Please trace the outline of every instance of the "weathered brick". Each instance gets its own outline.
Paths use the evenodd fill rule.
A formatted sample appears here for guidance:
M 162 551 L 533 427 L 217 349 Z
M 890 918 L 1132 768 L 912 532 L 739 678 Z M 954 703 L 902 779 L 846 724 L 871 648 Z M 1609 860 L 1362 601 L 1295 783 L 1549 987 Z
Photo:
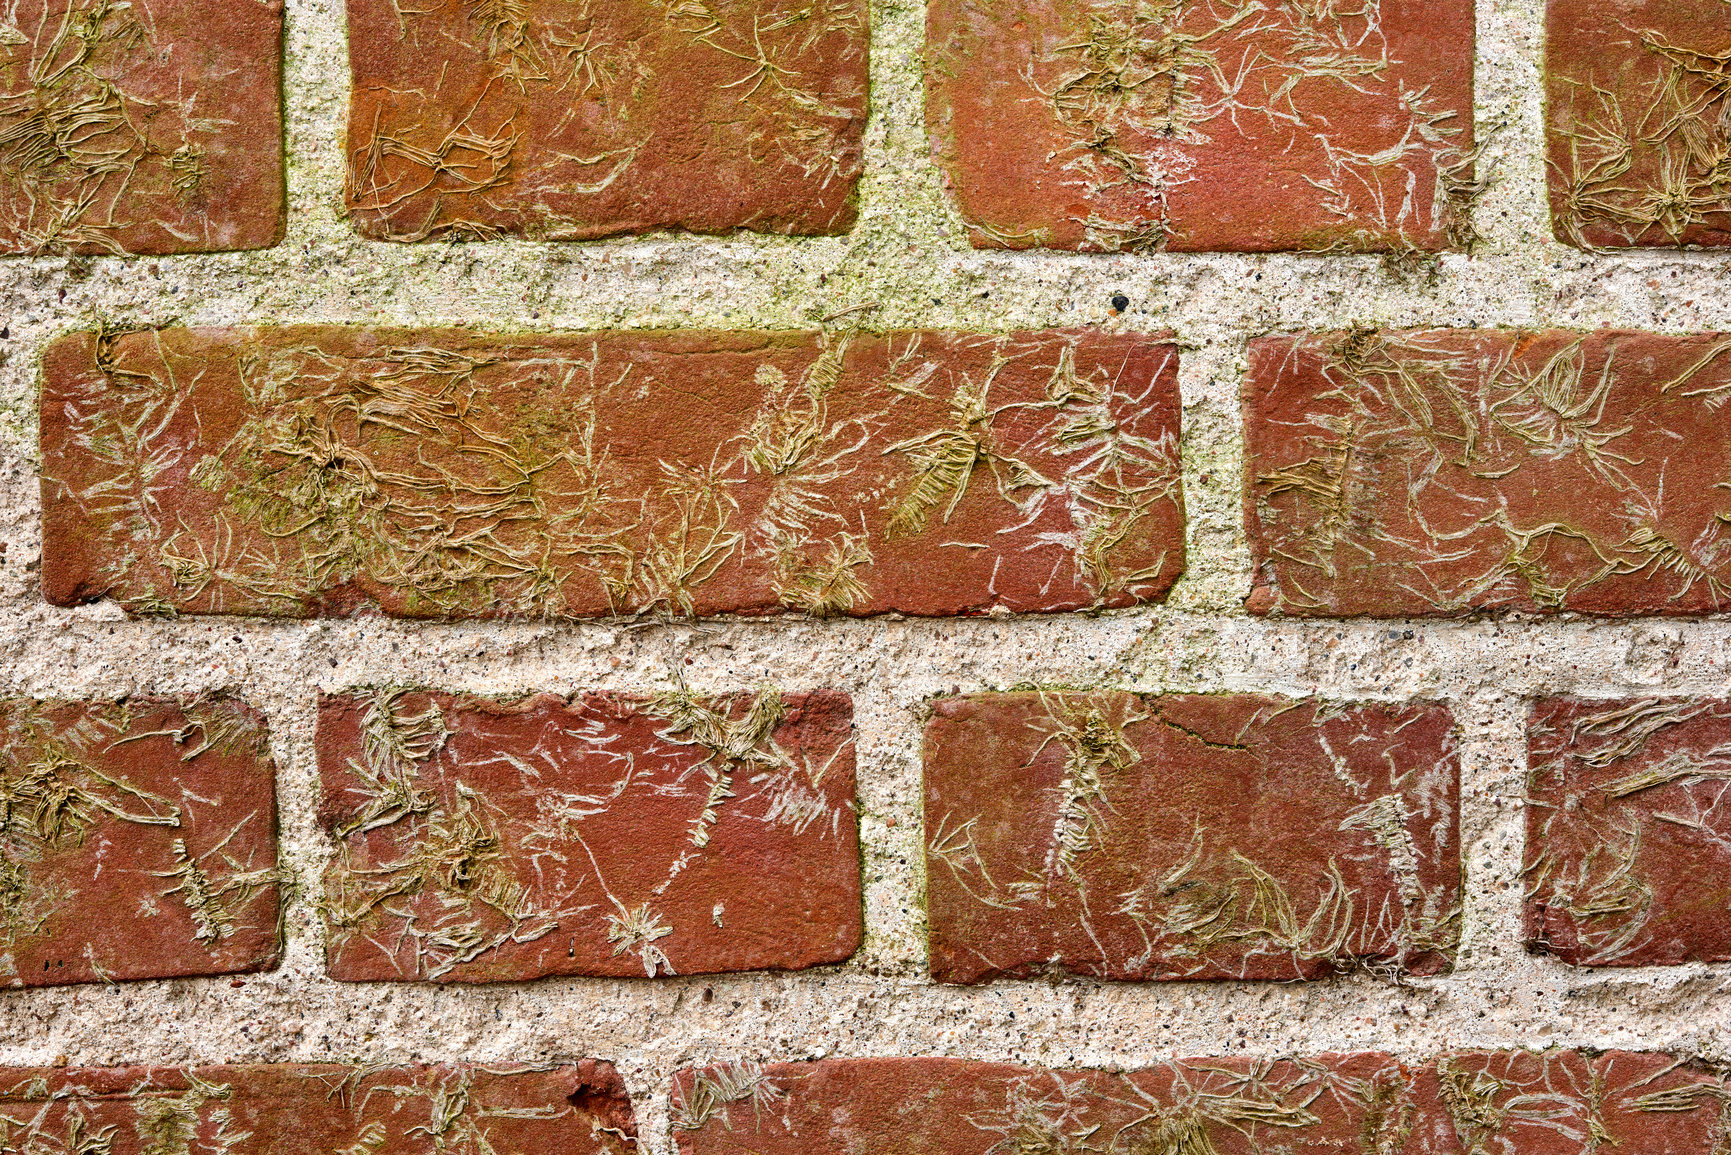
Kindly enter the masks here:
M 1572 611 L 1609 615 L 1694 614 L 1723 610 L 1731 574 L 1731 495 L 1720 484 L 1731 471 L 1731 441 L 1720 406 L 1731 394 L 1731 341 L 1723 335 L 1674 336 L 1606 330 L 1591 333 L 1455 330 L 1385 332 L 1363 331 L 1253 340 L 1244 395 L 1247 446 L 1246 519 L 1256 577 L 1250 610 L 1314 616 L 1451 616 L 1483 610 Z
M 1529 716 L 1525 934 L 1529 948 L 1548 952 L 1576 965 L 1663 965 L 1731 959 L 1731 823 L 1718 810 L 1731 770 L 1731 702 L 1651 698 L 1611 702 L 1558 698 L 1534 703 Z
M 519 980 L 558 974 L 625 976 L 807 967 L 846 960 L 859 946 L 863 923 L 850 699 L 836 692 L 743 695 L 708 702 L 680 689 L 647 700 L 592 693 L 570 700 L 548 694 L 509 703 L 418 692 L 389 691 L 323 698 L 318 731 L 324 825 L 342 844 L 325 878 L 329 972 L 337 979 Z
M 506 1064 L 390 1067 L 323 1064 L 94 1068 L 0 1068 L 0 1145 L 10 1152 L 75 1152 L 105 1155 L 166 1155 L 177 1152 L 222 1152 L 226 1155 L 328 1155 L 332 1152 L 432 1155 L 488 1151 L 517 1155 L 623 1155 L 636 1149 L 634 1119 L 627 1090 L 611 1064 L 585 1059 L 572 1065 L 537 1068 Z
M 1376 0 L 1362 5 L 1270 4 L 1252 0 L 1201 0 L 1195 3 L 1129 4 L 1111 0 L 1029 0 L 1017 3 L 933 0 L 928 9 L 928 112 L 935 153 L 977 247 L 1202 251 L 1442 249 L 1467 243 L 1472 203 L 1474 8 L 1472 0 Z
M 1726 1133 L 1724 1107 L 1731 1094 L 1723 1072 L 1697 1060 L 1660 1053 L 1617 1051 L 1590 1053 L 1570 1050 L 1530 1051 L 1449 1054 L 1436 1062 L 1441 1094 L 1452 1119 L 1456 1145 L 1441 1149 L 1452 1155 L 1491 1153 L 1517 1155 L 1577 1155 L 1589 1151 L 1639 1152 L 1643 1155 L 1710 1155 L 1723 1150 Z
M 262 248 L 280 241 L 285 219 L 281 98 L 282 0 L 159 0 L 153 3 L 113 3 L 106 0 L 15 0 L 0 16 L 0 252 L 168 254 Z
M 1061 971 L 1109 979 L 1308 979 L 1357 965 L 1390 971 L 1437 973 L 1449 968 L 1458 931 L 1461 878 L 1458 838 L 1458 765 L 1451 713 L 1440 704 L 1350 705 L 1249 695 L 1138 696 L 1126 693 L 1027 692 L 941 699 L 926 730 L 924 753 L 931 971 L 940 981 L 964 983 Z
M 863 0 L 828 0 L 796 6 L 761 0 L 646 5 L 639 0 L 521 0 L 500 4 L 437 0 L 411 8 L 391 0 L 347 0 L 352 87 L 347 202 L 363 234 L 407 242 L 441 236 L 488 238 L 506 233 L 541 239 L 580 239 L 674 227 L 715 234 L 741 228 L 798 235 L 846 232 L 854 224 L 867 102 L 867 7 Z
M 689 332 L 500 337 L 461 333 L 311 328 L 183 330 L 63 338 L 46 352 L 42 409 L 45 595 L 59 605 L 112 597 L 134 612 L 344 614 L 371 604 L 392 615 L 440 618 L 806 612 L 944 614 L 1121 606 L 1162 598 L 1184 568 L 1175 349 L 1163 339 L 1083 330 L 1001 336 L 911 332 L 877 336 Z
M 1549 189 L 1554 231 L 1560 241 L 1586 248 L 1731 244 L 1731 178 L 1724 163 L 1724 121 L 1731 116 L 1731 93 L 1724 81 L 1731 54 L 1722 0 L 1548 0 L 1546 36 L 1546 115 Z
M 258 971 L 275 966 L 280 948 L 273 767 L 262 717 L 234 699 L 217 697 L 188 701 L 142 698 L 106 703 L 0 700 L 0 984 L 14 987 Z
M 808 1152 L 916 1152 L 920 1155 L 981 1155 L 985 1153 L 1098 1151 L 1106 1154 L 1249 1155 L 1260 1152 L 1454 1152 L 1433 1140 L 1441 1113 L 1431 1080 L 1420 1081 L 1387 1054 L 1362 1053 L 1275 1061 L 1239 1057 L 1180 1061 L 1126 1073 L 1052 1069 L 938 1058 L 839 1060 L 758 1067 L 740 1064 L 679 1072 L 674 1081 L 673 1119 L 680 1155 L 803 1155 Z

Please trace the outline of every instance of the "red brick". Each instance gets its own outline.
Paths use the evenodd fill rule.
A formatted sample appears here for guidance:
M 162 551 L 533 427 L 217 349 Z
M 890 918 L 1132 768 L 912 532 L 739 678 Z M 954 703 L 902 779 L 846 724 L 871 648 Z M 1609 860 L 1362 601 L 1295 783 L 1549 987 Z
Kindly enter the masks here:
M 112 703 L 0 701 L 0 984 L 15 987 L 245 972 L 273 968 L 281 951 L 273 768 L 262 717 L 234 699 L 218 697 L 189 701 L 137 698 Z
M 1515 1155 L 1579 1155 L 1587 1151 L 1640 1153 L 1644 1155 L 1710 1155 L 1724 1148 L 1723 1106 L 1731 1094 L 1723 1073 L 1698 1060 L 1657 1053 L 1610 1051 L 1595 1053 L 1567 1050 L 1516 1052 L 1468 1053 L 1446 1056 L 1436 1063 L 1442 1096 L 1453 1119 L 1458 1146 L 1442 1150 L 1470 1155 L 1482 1152 Z
M 263 248 L 281 241 L 285 216 L 281 97 L 282 0 L 160 0 L 131 4 L 91 0 L 18 0 L 0 13 L 0 187 L 0 253 L 166 254 Z
M 610 1063 L 585 1060 L 573 1065 L 538 1068 L 507 1064 L 394 1067 L 358 1067 L 330 1064 L 42 1069 L 0 1067 L 0 1142 L 7 1151 L 100 1153 L 104 1155 L 166 1155 L 171 1152 L 222 1152 L 226 1155 L 328 1155 L 332 1152 L 385 1152 L 400 1155 L 497 1151 L 514 1155 L 622 1155 L 635 1149 L 634 1115 L 624 1084 Z
M 1124 606 L 1162 598 L 1184 568 L 1175 349 L 1162 338 L 1080 330 L 991 337 L 934 332 L 823 338 L 813 333 L 616 333 L 551 337 L 305 327 L 284 329 L 182 330 L 64 338 L 46 352 L 42 412 L 45 595 L 58 605 L 111 597 L 133 612 L 344 614 L 374 604 L 390 615 L 436 618 L 784 612 L 945 614 Z
M 1731 244 L 1731 183 L 1720 160 L 1725 120 L 1731 116 L 1731 98 L 1723 79 L 1731 48 L 1722 0 L 1549 0 L 1546 33 L 1546 110 L 1549 192 L 1556 238 L 1584 248 Z
M 1610 702 L 1557 698 L 1534 703 L 1529 717 L 1525 932 L 1529 948 L 1551 953 L 1574 965 L 1663 965 L 1731 959 L 1731 823 L 1718 810 L 1731 775 L 1731 702 L 1652 698 Z
M 1082 1151 L 1244 1155 L 1263 1152 L 1447 1152 L 1429 1142 L 1441 1109 L 1400 1063 L 1384 1054 L 1362 1053 L 1276 1061 L 1238 1057 L 1175 1062 L 1127 1073 L 1051 1069 L 937 1058 L 842 1060 L 760 1066 L 737 1065 L 682 1071 L 674 1078 L 673 1119 L 680 1155 L 803 1155 L 808 1152 L 917 1152 L 921 1155 Z
M 1201 251 L 1442 249 L 1467 243 L 1472 202 L 1474 10 L 1472 0 L 1391 0 L 1355 5 L 1267 4 L 1230 0 L 1134 5 L 1105 0 L 1034 0 L 1013 4 L 936 0 L 928 8 L 928 113 L 935 154 L 976 247 Z
M 1442 705 L 1349 705 L 1258 696 L 1029 692 L 943 699 L 926 728 L 924 753 L 931 971 L 939 981 L 964 983 L 1056 972 L 1112 979 L 1310 979 L 1355 966 L 1423 974 L 1447 971 L 1458 934 L 1461 875 L 1458 838 L 1458 765 L 1451 713 Z
M 680 689 L 649 700 L 590 693 L 571 701 L 548 694 L 507 703 L 439 694 L 391 691 L 322 699 L 317 741 L 324 794 L 321 821 L 342 844 L 325 877 L 329 972 L 339 980 L 420 979 L 485 982 L 559 975 L 655 975 L 804 967 L 844 961 L 858 948 L 863 928 L 850 699 L 832 691 L 783 697 L 774 691 L 707 702 Z
M 1720 405 L 1731 395 L 1731 342 L 1721 335 L 1674 336 L 1605 330 L 1596 333 L 1439 330 L 1335 333 L 1253 340 L 1244 395 L 1247 446 L 1246 519 L 1256 577 L 1250 610 L 1313 616 L 1459 616 L 1483 610 L 1572 611 L 1604 615 L 1697 614 L 1724 610 L 1731 573 L 1731 497 L 1719 484 L 1731 471 L 1731 444 Z
M 867 7 L 863 0 L 827 0 L 794 8 L 762 0 L 713 0 L 667 5 L 628 0 L 533 0 L 489 5 L 442 0 L 410 7 L 391 0 L 347 0 L 352 84 L 347 203 L 364 235 L 406 242 L 451 235 L 485 240 L 505 233 L 540 239 L 581 239 L 670 228 L 717 234 L 737 229 L 796 234 L 839 234 L 853 227 L 867 103 Z

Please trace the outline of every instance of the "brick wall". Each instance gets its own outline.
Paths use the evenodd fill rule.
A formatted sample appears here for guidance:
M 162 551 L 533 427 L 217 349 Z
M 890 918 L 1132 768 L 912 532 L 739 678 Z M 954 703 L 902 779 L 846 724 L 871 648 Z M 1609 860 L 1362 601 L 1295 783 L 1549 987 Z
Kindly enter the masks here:
M 0 20 L 0 599 L 0 1142 L 0 1152 L 386 1151 L 985 1152 L 1715 1152 L 1726 1143 L 1728 673 L 1731 309 L 1725 305 L 1727 24 L 1720 0 L 1317 4 L 613 3 L 339 0 L 22 0 Z

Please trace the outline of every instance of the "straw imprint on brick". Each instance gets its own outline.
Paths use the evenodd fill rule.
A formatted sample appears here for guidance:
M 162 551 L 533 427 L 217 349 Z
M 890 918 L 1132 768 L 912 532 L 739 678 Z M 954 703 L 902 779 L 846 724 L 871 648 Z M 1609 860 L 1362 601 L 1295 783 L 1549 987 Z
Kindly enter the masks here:
M 1535 704 L 1530 717 L 1526 864 L 1526 936 L 1530 949 L 1552 953 L 1575 965 L 1658 965 L 1731 958 L 1731 889 L 1717 882 L 1731 862 L 1731 821 L 1720 812 L 1731 783 L 1731 706 L 1719 701 L 1657 698 L 1607 702 L 1552 698 Z
M 264 970 L 280 951 L 281 879 L 276 868 L 273 774 L 260 717 L 236 700 L 220 696 L 183 702 L 143 698 L 101 703 L 11 700 L 0 703 L 0 984 L 20 986 Z
M 1052 0 L 1013 8 L 967 0 L 942 0 L 931 9 L 928 75 L 936 153 L 945 165 L 977 247 L 1044 246 L 1110 252 L 1164 249 L 1430 250 L 1471 245 L 1471 210 L 1483 186 L 1475 179 L 1471 92 L 1471 3 L 1424 6 L 1375 0 L 1351 3 L 1269 4 L 1254 0 Z
M 1390 974 L 1446 970 L 1459 933 L 1460 891 L 1452 720 L 1441 707 L 1377 708 L 1242 696 L 1169 696 L 1047 691 L 941 700 L 926 735 L 927 856 L 933 971 L 941 980 L 964 982 L 1053 971 L 1113 978 L 1312 978 L 1359 966 Z
M 409 7 L 392 0 L 349 0 L 354 87 L 347 201 L 364 233 L 384 239 L 415 242 L 441 236 L 483 240 L 511 234 L 541 239 L 578 239 L 672 227 L 715 233 L 737 228 L 801 234 L 843 232 L 853 222 L 866 104 L 866 9 L 858 0 L 687 0 L 658 6 L 614 0 L 439 0 Z
M 414 617 L 662 615 L 797 611 L 815 615 L 1116 607 L 1161 598 L 1184 567 L 1175 350 L 1157 339 L 1064 333 L 988 337 L 913 332 L 887 335 L 652 334 L 519 339 L 328 329 L 111 333 L 67 340 L 52 353 L 43 403 L 48 597 L 64 603 L 111 595 L 134 612 L 342 613 L 365 603 Z
M 161 6 L 126 0 L 19 0 L 0 11 L 0 250 L 35 255 L 199 252 L 274 244 L 283 223 L 279 95 L 280 5 L 253 2 L 228 12 L 232 0 L 184 0 Z
M 1358 331 L 1255 340 L 1245 392 L 1247 444 L 1246 518 L 1257 577 L 1251 610 L 1305 615 L 1448 616 L 1483 610 L 1572 611 L 1623 615 L 1704 613 L 1722 609 L 1731 575 L 1731 501 L 1724 484 L 1731 475 L 1731 447 L 1720 408 L 1731 395 L 1731 344 L 1721 334 L 1676 337 L 1634 332 Z
M 592 694 L 571 701 L 546 695 L 512 704 L 393 689 L 325 699 L 319 725 L 325 825 L 340 844 L 324 885 L 330 969 L 337 978 L 489 981 L 566 974 L 646 975 L 801 966 L 845 960 L 857 945 L 859 873 L 849 704 L 843 695 L 761 693 L 713 700 L 699 697 L 681 684 L 649 700 Z
M 1039 1068 L 944 1059 L 910 1058 L 728 1066 L 679 1072 L 674 1081 L 674 1129 L 681 1155 L 788 1155 L 838 1143 L 851 1150 L 916 1150 L 936 1155 L 1210 1155 L 1217 1152 L 1310 1150 L 1397 1151 L 1437 1113 L 1434 1100 L 1400 1063 L 1385 1055 L 1367 1053 L 1286 1060 L 1194 1059 L 1124 1073 Z
M 0 1146 L 23 1155 L 266 1155 L 286 1151 L 323 1151 L 362 1155 L 386 1151 L 408 1155 L 496 1155 L 503 1152 L 568 1151 L 583 1155 L 623 1155 L 635 1149 L 635 1124 L 623 1082 L 609 1064 L 587 1059 L 569 1066 L 508 1064 L 395 1067 L 383 1065 L 300 1064 L 175 1067 L 0 1069 Z
M 1731 244 L 1731 33 L 1726 30 L 1723 0 L 1641 0 L 1613 3 L 1602 0 L 1550 0 L 1547 49 L 1547 126 L 1550 199 L 1557 238 L 1583 248 L 1697 245 Z

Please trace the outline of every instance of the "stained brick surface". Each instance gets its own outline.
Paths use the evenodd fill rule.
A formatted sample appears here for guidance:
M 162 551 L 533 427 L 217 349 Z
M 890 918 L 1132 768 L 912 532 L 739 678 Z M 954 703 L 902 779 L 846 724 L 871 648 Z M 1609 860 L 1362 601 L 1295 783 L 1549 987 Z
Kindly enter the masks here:
M 1731 245 L 1731 179 L 1724 162 L 1724 124 L 1731 111 L 1731 92 L 1724 81 L 1731 58 L 1731 37 L 1721 0 L 1549 0 L 1546 30 L 1546 110 L 1549 187 L 1555 234 L 1561 241 L 1585 247 Z
M 1433 249 L 1461 243 L 1470 227 L 1474 18 L 1471 0 L 1384 0 L 1379 5 L 1271 4 L 1242 0 L 1133 4 L 1104 0 L 934 0 L 928 11 L 928 111 L 933 147 L 976 246 L 1111 251 L 1162 248 L 1189 251 Z
M 1485 1152 L 1525 1155 L 1576 1155 L 1584 1151 L 1638 1151 L 1645 1155 L 1714 1155 L 1723 1148 L 1726 1133 L 1724 1105 L 1731 1093 L 1723 1072 L 1697 1060 L 1660 1053 L 1556 1050 L 1456 1054 L 1436 1062 L 1440 1088 L 1451 1115 L 1457 1146 L 1446 1149 L 1468 1155 Z
M 285 216 L 281 100 L 281 0 L 162 0 L 152 3 L 99 0 L 18 0 L 0 11 L 0 253 L 174 253 L 263 248 L 281 239 Z
M 502 3 L 437 0 L 408 7 L 393 0 L 347 0 L 353 92 L 350 114 L 348 204 L 365 235 L 399 240 L 515 234 L 539 239 L 578 239 L 675 227 L 710 233 L 739 229 L 801 234 L 844 232 L 853 225 L 867 98 L 867 11 L 860 0 L 829 0 L 798 6 L 763 0 L 646 4 L 636 0 L 524 0 Z
M 139 1155 L 216 1151 L 231 1155 L 328 1155 L 332 1152 L 426 1155 L 448 1152 L 494 1152 L 513 1155 L 621 1155 L 636 1148 L 633 1114 L 624 1083 L 609 1064 L 586 1059 L 578 1064 L 540 1069 L 504 1064 L 481 1066 L 350 1067 L 331 1064 L 43 1069 L 0 1068 L 0 1143 L 7 1151 Z
M 1280 1061 L 1227 1058 L 1177 1062 L 1126 1073 L 1050 1069 L 936 1058 L 848 1060 L 687 1070 L 676 1076 L 672 1112 L 681 1155 L 802 1155 L 806 1152 L 916 1152 L 920 1155 L 987 1155 L 996 1152 L 1096 1150 L 1117 1155 L 1145 1152 L 1247 1155 L 1257 1152 L 1447 1152 L 1447 1130 L 1431 1084 L 1386 1055 L 1365 1053 Z
M 42 414 L 45 595 L 58 605 L 112 597 L 130 610 L 337 615 L 374 603 L 393 616 L 458 617 L 806 612 L 943 614 L 1120 606 L 1162 598 L 1184 567 L 1175 348 L 1158 338 L 1079 331 L 995 336 L 912 332 L 870 337 L 704 332 L 525 337 L 314 328 L 175 331 L 64 338 L 46 353 Z
M 967 982 L 1052 971 L 1111 978 L 1313 978 L 1358 965 L 1426 974 L 1446 970 L 1457 938 L 1461 881 L 1458 839 L 1458 768 L 1451 713 L 1439 705 L 1351 706 L 1246 695 L 1140 696 L 1104 692 L 992 694 L 941 700 L 926 730 L 924 755 L 931 968 L 940 981 Z
M 1731 394 L 1731 342 L 1721 335 L 1674 336 L 1605 330 L 1592 333 L 1435 330 L 1395 332 L 1359 331 L 1253 340 L 1245 388 L 1246 518 L 1256 576 L 1251 611 L 1324 616 L 1448 616 L 1488 609 L 1621 615 L 1706 613 L 1724 609 L 1731 572 L 1731 494 L 1720 484 L 1731 471 L 1731 441 L 1721 406 Z
M 1526 936 L 1529 944 L 1577 965 L 1665 965 L 1731 958 L 1731 822 L 1720 813 L 1731 775 L 1731 702 L 1653 698 L 1605 702 L 1562 698 L 1535 702 L 1530 714 L 1526 864 Z
M 318 729 L 324 824 L 342 843 L 325 879 L 329 969 L 336 979 L 515 980 L 554 974 L 644 975 L 803 967 L 847 960 L 863 933 L 850 700 L 840 693 L 765 693 L 707 702 L 680 691 L 643 701 L 596 694 L 568 701 L 548 694 L 509 704 L 427 693 L 387 692 L 324 699 Z
M 273 768 L 262 718 L 235 700 L 218 698 L 189 702 L 137 698 L 117 703 L 0 701 L 0 985 L 19 986 L 216 974 L 270 968 L 280 951 Z

